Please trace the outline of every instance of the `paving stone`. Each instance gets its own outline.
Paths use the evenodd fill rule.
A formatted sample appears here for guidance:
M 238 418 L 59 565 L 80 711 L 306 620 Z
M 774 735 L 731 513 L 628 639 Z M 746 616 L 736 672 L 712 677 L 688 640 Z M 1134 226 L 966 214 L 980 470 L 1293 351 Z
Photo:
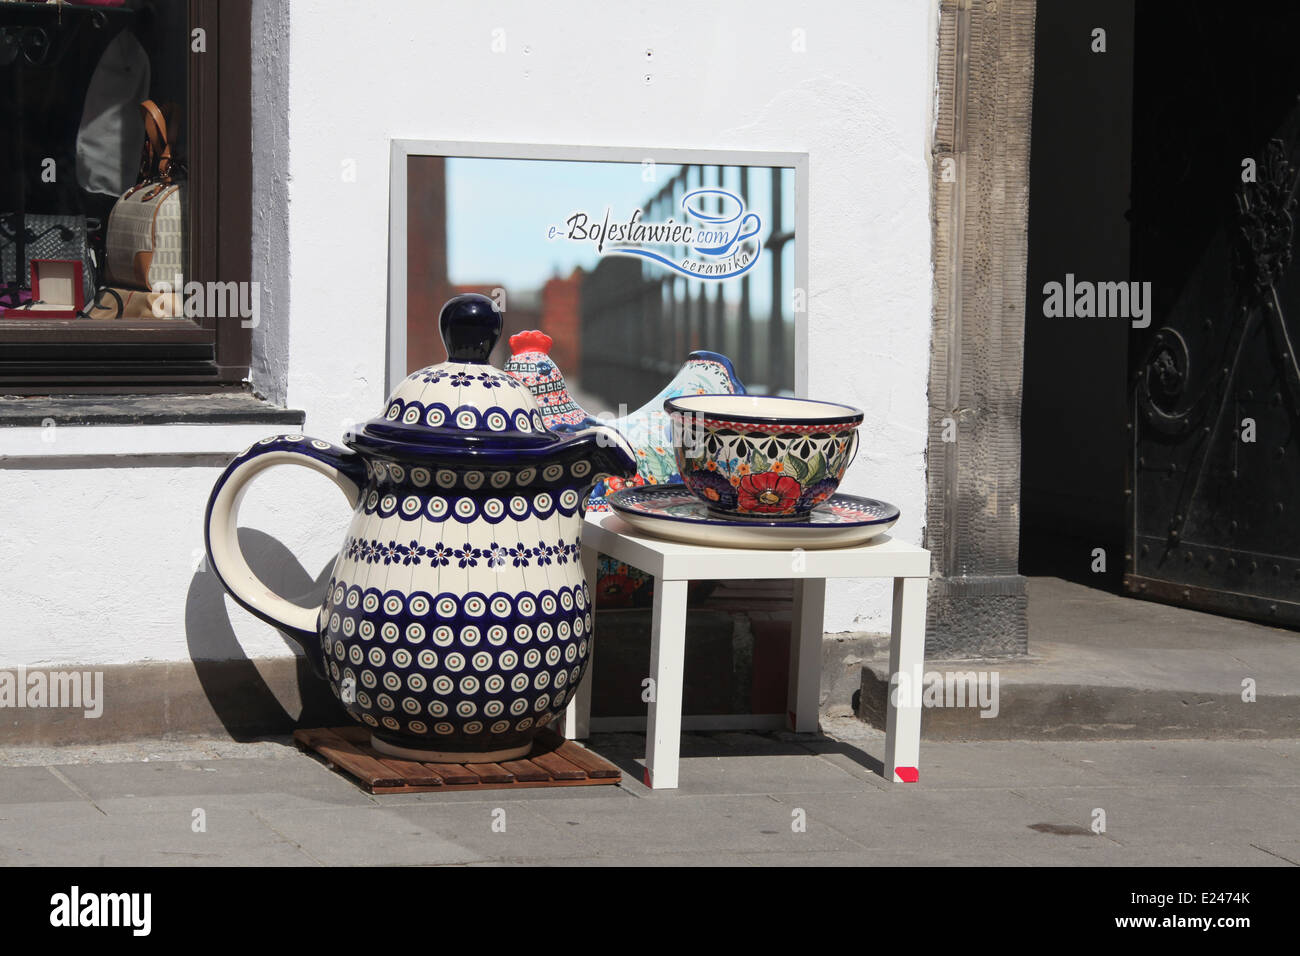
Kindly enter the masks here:
M 804 808 L 810 833 L 821 827 L 832 828 L 866 849 L 949 855 L 975 848 L 1009 850 L 1023 845 L 1042 846 L 1029 826 L 1041 820 L 1041 810 L 1014 792 L 980 790 L 958 791 L 928 791 L 899 788 L 897 792 L 838 794 L 782 794 L 775 797 L 787 806 Z
M 1038 786 L 1078 785 L 1096 781 L 1101 775 L 1096 768 L 1066 760 L 1057 754 L 1052 742 L 986 741 L 975 743 L 929 743 L 923 740 L 920 753 L 920 784 L 925 790 L 946 789 L 1004 789 Z
M 44 766 L 0 767 L 0 804 L 18 803 L 16 804 L 51 802 L 81 802 L 85 799 Z
M 942 866 L 983 867 L 1021 866 L 1026 864 L 1023 857 L 996 846 L 972 848 L 875 849 L 792 855 L 788 854 L 745 854 L 752 866 L 839 867 L 877 867 Z
M 301 848 L 307 855 L 325 865 L 340 866 L 430 865 L 469 862 L 486 859 L 488 855 L 460 842 L 459 835 L 462 830 L 478 826 L 479 809 L 475 804 L 442 807 L 439 820 L 416 821 L 408 818 L 409 807 L 394 808 L 370 807 L 277 808 L 258 813 L 258 818 L 280 836 Z M 426 824 L 435 824 L 437 829 L 429 829 Z
M 1275 739 L 1258 741 L 1258 745 L 1265 750 L 1292 761 L 1300 761 L 1300 740 Z
M 654 797 L 690 796 L 701 794 L 764 794 L 790 791 L 856 791 L 864 786 L 862 781 L 840 767 L 809 753 L 786 756 L 731 756 L 683 758 L 679 763 L 679 789 L 651 791 Z
M 1100 778 L 1127 785 L 1182 783 L 1193 785 L 1229 785 L 1295 783 L 1300 777 L 1300 762 L 1290 758 L 1274 744 L 1255 741 L 1200 741 L 1162 740 L 1155 741 L 1076 742 L 1053 745 L 1051 749 L 1059 758 Z
M 1158 846 L 1128 847 L 1129 857 L 1125 865 L 1147 867 L 1293 867 L 1297 864 L 1275 857 L 1248 844 L 1215 843 L 1206 845 L 1185 843 L 1172 843 Z
M 310 756 L 299 754 L 297 759 L 235 759 L 66 765 L 56 768 L 101 807 L 116 810 L 170 809 L 207 794 L 219 797 L 221 805 L 260 808 L 281 806 L 372 805 L 373 799 L 351 781 L 330 770 Z
M 687 735 L 697 756 L 683 759 L 681 789 L 651 792 L 631 773 L 616 787 L 412 794 L 373 797 L 307 755 L 60 764 L 72 787 L 43 767 L 0 767 L 0 864 L 145 865 L 237 864 L 617 865 L 998 866 L 1019 864 L 1081 866 L 1279 866 L 1300 863 L 1300 761 L 1293 741 L 1030 742 L 923 743 L 919 785 L 888 784 L 868 769 L 873 740 L 729 734 Z M 602 735 L 592 749 L 639 767 L 643 735 Z M 1095 806 L 1106 810 L 1106 834 L 1089 832 Z M 192 810 L 206 812 L 207 833 L 192 833 Z M 505 833 L 492 831 L 493 809 L 505 810 Z M 794 832 L 797 809 L 807 830 Z
M 1099 788 L 1086 791 L 1033 791 L 1025 794 L 1042 812 L 1056 814 L 1052 822 L 1090 826 L 1096 807 L 1105 811 L 1106 836 L 1124 846 L 1145 847 L 1187 845 L 1207 847 L 1222 843 L 1244 847 L 1255 841 L 1300 839 L 1300 818 L 1284 795 L 1271 794 L 1268 790 L 1233 787 L 1164 786 Z
M 803 743 L 778 738 L 772 735 L 719 732 L 707 734 L 684 733 L 679 768 L 679 787 L 675 790 L 653 791 L 644 786 L 644 737 L 638 737 L 634 746 L 625 739 L 615 742 L 594 739 L 588 743 L 592 750 L 616 764 L 623 773 L 623 788 L 638 795 L 668 797 L 673 795 L 766 793 L 788 789 L 852 790 L 862 785 L 863 776 L 849 768 L 851 760 L 837 761 L 823 760 Z M 860 759 L 868 759 L 847 747 Z
M 89 763 L 126 763 L 147 761 L 193 760 L 265 757 L 294 759 L 300 754 L 290 736 L 274 736 L 253 741 L 237 741 L 227 738 L 187 736 L 102 742 L 48 746 L 7 746 L 0 750 L 0 767 L 21 766 L 41 766 Z
M 754 865 L 750 856 L 740 853 L 716 851 L 712 852 L 678 852 L 639 854 L 627 854 L 592 857 L 581 860 L 584 867 L 727 867 L 746 867 Z M 470 866 L 558 865 L 573 866 L 573 860 L 565 858 L 515 861 L 486 861 L 466 864 Z
M 190 812 L 103 815 L 88 803 L 6 805 L 0 818 L 0 863 L 7 865 L 79 866 L 166 866 L 241 865 L 276 866 L 310 865 L 314 861 L 272 831 L 247 810 L 209 811 L 205 820 L 206 832 L 194 832 Z
M 1276 859 L 1279 864 L 1285 865 L 1300 866 L 1300 839 L 1287 840 L 1264 839 L 1252 842 L 1253 848 Z
M 1218 844 L 1206 846 L 1173 843 L 1156 846 L 1125 846 L 1106 840 L 1061 840 L 1054 845 L 1028 855 L 1026 865 L 1128 867 L 1274 866 L 1287 865 L 1283 860 L 1273 859 L 1245 844 Z
M 596 866 L 609 867 L 618 866 L 641 867 L 748 867 L 754 865 L 750 856 L 742 853 L 722 851 L 689 853 L 674 852 L 658 854 L 629 854 L 610 856 L 600 856 L 584 862 L 583 866 Z
M 429 832 L 452 841 L 461 848 L 474 854 L 476 858 L 506 861 L 580 859 L 589 855 L 589 849 L 577 838 L 571 825 L 549 818 L 526 803 L 488 803 L 479 804 L 435 805 L 408 806 L 392 811 L 394 815 Z M 363 824 L 373 824 L 373 818 L 368 815 L 362 818 Z M 576 806 L 590 806 L 589 801 L 577 800 Z
M 880 761 L 863 754 L 850 751 L 838 752 L 829 750 L 817 755 L 819 759 L 830 764 L 848 774 L 863 786 L 879 790 L 887 790 L 896 785 L 882 777 Z
M 714 796 L 667 800 L 639 800 L 621 805 L 554 801 L 536 807 L 536 811 L 559 825 L 571 826 L 573 835 L 582 841 L 593 855 L 620 856 L 665 852 L 689 852 L 708 851 L 801 853 L 843 849 L 856 846 L 842 834 L 828 828 L 801 833 L 792 832 L 791 808 L 765 796 Z

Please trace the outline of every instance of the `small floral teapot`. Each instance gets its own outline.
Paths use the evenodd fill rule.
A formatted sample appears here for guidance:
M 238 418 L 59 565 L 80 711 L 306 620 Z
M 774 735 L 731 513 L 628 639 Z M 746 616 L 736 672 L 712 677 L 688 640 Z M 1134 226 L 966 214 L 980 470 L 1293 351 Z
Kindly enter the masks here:
M 534 735 L 560 714 L 582 680 L 591 649 L 593 608 L 579 548 L 583 514 L 590 488 L 604 475 L 630 477 L 636 470 L 634 451 L 615 429 L 599 425 L 565 435 L 548 430 L 531 392 L 512 377 L 486 364 L 503 324 L 490 298 L 463 294 L 446 303 L 439 324 L 450 361 L 417 371 L 398 386 L 381 416 L 370 420 L 345 441 L 352 450 L 296 435 L 266 438 L 236 458 L 219 478 L 208 501 L 205 526 L 208 559 L 223 586 L 239 604 L 297 641 L 351 716 L 370 727 L 376 750 L 424 761 L 485 762 L 514 759 L 529 753 Z M 250 479 L 275 464 L 300 464 L 329 476 L 344 492 L 355 511 L 322 608 L 303 608 L 271 592 L 252 573 L 235 536 L 239 501 Z

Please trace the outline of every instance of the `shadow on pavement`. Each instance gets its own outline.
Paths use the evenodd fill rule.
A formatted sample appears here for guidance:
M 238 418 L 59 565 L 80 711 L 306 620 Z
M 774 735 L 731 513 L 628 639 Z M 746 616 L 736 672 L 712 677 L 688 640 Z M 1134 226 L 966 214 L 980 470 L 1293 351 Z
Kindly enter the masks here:
M 206 566 L 193 577 L 186 599 L 185 624 L 188 652 L 209 703 L 231 737 L 242 742 L 270 734 L 285 734 L 300 726 L 337 726 L 351 721 L 333 698 L 326 683 L 315 675 L 293 641 L 281 637 L 296 654 L 296 685 L 303 709 L 297 719 L 290 715 L 251 659 L 244 653 L 229 618 L 223 590 L 217 578 Z M 239 543 L 255 574 L 273 590 L 306 607 L 322 602 L 333 559 L 314 580 L 281 542 L 259 530 L 240 528 Z

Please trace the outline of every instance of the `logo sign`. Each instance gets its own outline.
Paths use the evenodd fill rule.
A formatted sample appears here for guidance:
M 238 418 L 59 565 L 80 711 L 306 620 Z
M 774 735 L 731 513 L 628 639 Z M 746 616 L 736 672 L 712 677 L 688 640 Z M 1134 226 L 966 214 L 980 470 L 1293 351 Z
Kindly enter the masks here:
M 737 277 L 752 269 L 761 254 L 761 243 L 758 239 L 763 220 L 757 213 L 747 210 L 744 200 L 737 194 L 721 188 L 701 188 L 688 193 L 682 199 L 683 221 L 670 218 L 665 222 L 645 222 L 643 209 L 637 208 L 624 220 L 615 220 L 611 207 L 606 207 L 602 217 L 579 211 L 572 213 L 562 226 L 550 226 L 546 238 L 595 243 L 596 254 L 639 257 L 691 278 L 716 281 Z M 715 212 L 706 210 L 705 205 L 717 207 Z

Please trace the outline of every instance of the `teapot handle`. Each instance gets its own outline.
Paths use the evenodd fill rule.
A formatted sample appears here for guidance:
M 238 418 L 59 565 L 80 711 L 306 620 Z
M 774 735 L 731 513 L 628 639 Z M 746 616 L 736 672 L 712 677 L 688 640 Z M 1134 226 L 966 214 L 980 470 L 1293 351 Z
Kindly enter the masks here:
M 302 607 L 272 592 L 251 570 L 238 543 L 237 522 L 240 503 L 250 481 L 269 467 L 282 464 L 302 465 L 323 474 L 341 488 L 353 509 L 358 504 L 367 481 L 364 461 L 357 453 L 330 443 L 297 435 L 283 435 L 262 440 L 234 459 L 218 479 L 210 495 L 205 515 L 205 543 L 209 565 L 226 591 L 242 606 L 256 616 L 278 628 L 302 647 L 315 671 L 323 675 L 323 661 L 317 625 L 319 609 Z

